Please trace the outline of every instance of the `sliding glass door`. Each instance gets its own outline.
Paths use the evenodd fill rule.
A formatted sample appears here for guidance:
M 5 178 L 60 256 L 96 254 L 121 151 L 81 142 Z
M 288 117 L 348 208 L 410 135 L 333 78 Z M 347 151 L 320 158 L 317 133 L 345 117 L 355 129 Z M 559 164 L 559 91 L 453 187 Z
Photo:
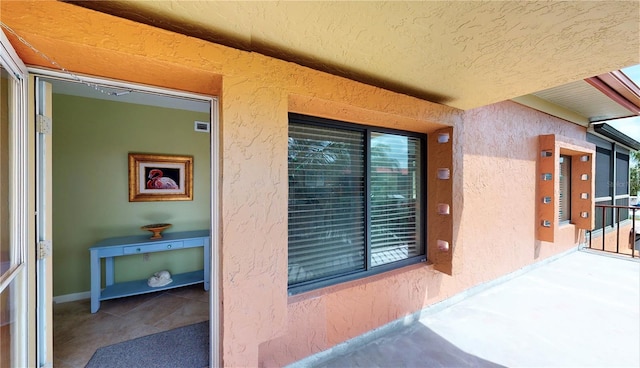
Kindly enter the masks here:
M 6 38 L 1 33 L 0 62 L 0 368 L 27 366 L 27 311 L 27 293 L 28 287 L 26 269 L 26 248 L 27 238 L 26 213 L 27 197 L 26 182 L 27 178 L 26 165 L 26 70 L 13 51 Z

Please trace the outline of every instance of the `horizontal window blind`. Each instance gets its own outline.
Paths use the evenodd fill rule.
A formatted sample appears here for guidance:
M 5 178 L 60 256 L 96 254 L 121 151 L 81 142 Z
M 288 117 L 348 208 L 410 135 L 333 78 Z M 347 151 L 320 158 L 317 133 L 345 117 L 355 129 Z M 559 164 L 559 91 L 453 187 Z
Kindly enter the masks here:
M 571 156 L 560 155 L 559 172 L 559 221 L 569 221 L 571 217 L 570 205 L 571 207 L 571 188 L 570 184 L 571 176 Z
M 416 239 L 417 229 L 416 203 L 420 174 L 419 169 L 421 165 L 419 161 L 420 139 L 390 134 L 371 133 L 371 164 L 370 168 L 371 188 L 371 266 L 376 266 L 389 263 L 419 255 L 421 251 Z
M 364 269 L 366 248 L 365 238 L 364 175 L 364 132 L 291 123 L 289 129 L 289 284 L 293 284 Z
M 289 188 L 288 219 L 288 285 L 295 290 L 304 290 L 374 273 L 424 260 L 424 220 L 421 213 L 423 194 L 422 160 L 424 136 L 393 131 L 379 131 L 373 128 L 325 120 L 295 115 L 289 122 L 288 159 Z

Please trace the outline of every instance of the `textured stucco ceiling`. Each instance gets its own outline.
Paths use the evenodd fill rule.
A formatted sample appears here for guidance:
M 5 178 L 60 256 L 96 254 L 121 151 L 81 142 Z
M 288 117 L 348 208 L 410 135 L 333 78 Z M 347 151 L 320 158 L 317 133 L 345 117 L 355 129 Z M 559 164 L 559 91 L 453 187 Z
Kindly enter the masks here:
M 309 2 L 185 1 L 116 1 L 73 2 L 80 5 L 237 48 L 260 53 L 462 109 L 468 109 L 528 94 L 640 63 L 640 1 L 576 1 L 570 2 L 548 1 L 439 1 L 393 2 L 372 1 L 346 2 L 318 1 Z

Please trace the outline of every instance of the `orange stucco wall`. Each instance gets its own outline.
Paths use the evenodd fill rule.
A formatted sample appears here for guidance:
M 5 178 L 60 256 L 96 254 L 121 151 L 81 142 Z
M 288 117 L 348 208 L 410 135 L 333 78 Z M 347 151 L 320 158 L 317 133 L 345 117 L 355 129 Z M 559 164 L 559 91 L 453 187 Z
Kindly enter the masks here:
M 553 133 L 584 140 L 586 130 L 509 101 L 465 112 L 336 77 L 257 54 L 244 52 L 97 13 L 64 3 L 45 1 L 41 2 L 1 2 L 1 19 L 44 53 L 72 71 L 218 96 L 221 100 L 221 201 L 221 238 L 222 355 L 225 366 L 281 366 L 327 348 L 484 282 L 575 246 L 578 233 L 570 224 L 559 229 L 556 244 L 535 241 L 535 182 L 537 135 Z M 453 189 L 453 276 L 444 275 L 425 263 L 292 297 L 287 296 L 287 113 L 291 111 L 428 133 L 442 126 L 454 126 Z M 51 67 L 48 63 L 9 35 L 10 40 L 26 63 Z
M 536 224 L 536 182 L 537 136 L 545 134 L 555 134 L 574 139 L 585 139 L 585 129 L 511 102 L 505 102 L 469 111 L 465 114 L 464 135 L 464 167 L 463 172 L 465 184 L 462 223 L 464 227 L 464 274 L 472 277 L 471 283 L 498 276 L 539 259 L 547 257 L 576 243 L 578 231 L 571 225 L 558 228 L 555 244 L 537 241 L 535 236 Z
M 407 315 L 480 283 L 486 282 L 539 260 L 569 249 L 577 244 L 581 234 L 572 224 L 558 227 L 556 243 L 537 242 L 535 235 L 536 217 L 535 183 L 538 135 L 553 133 L 577 139 L 585 139 L 584 129 L 511 102 L 504 102 L 463 113 L 464 121 L 455 125 L 457 143 L 454 152 L 454 223 L 454 276 L 450 277 L 425 266 L 415 266 L 290 298 L 288 309 L 288 330 L 286 334 L 261 345 L 261 363 L 265 366 L 277 366 L 325 349 L 384 324 Z

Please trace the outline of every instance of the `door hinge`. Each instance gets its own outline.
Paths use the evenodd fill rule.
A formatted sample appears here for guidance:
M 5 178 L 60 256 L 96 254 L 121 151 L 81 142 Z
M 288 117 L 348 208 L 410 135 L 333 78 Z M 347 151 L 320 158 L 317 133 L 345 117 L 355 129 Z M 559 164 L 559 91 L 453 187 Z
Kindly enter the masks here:
M 38 133 L 45 134 L 51 134 L 52 128 L 52 119 L 49 117 L 42 115 L 37 115 L 37 127 Z
M 50 256 L 51 256 L 52 241 L 48 240 L 38 241 L 38 259 L 42 260 Z

